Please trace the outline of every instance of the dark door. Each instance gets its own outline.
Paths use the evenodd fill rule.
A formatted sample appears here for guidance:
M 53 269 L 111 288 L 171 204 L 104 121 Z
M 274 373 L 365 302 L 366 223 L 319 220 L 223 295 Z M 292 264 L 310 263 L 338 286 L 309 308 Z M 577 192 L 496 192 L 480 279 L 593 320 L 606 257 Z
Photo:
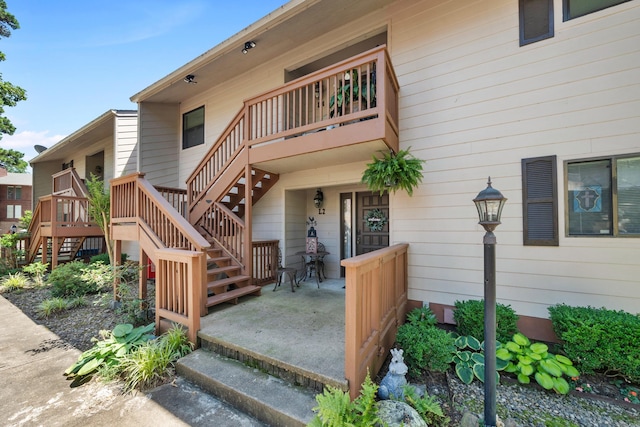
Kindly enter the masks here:
M 388 192 L 381 196 L 377 193 L 367 192 L 356 193 L 356 216 L 355 220 L 356 228 L 356 255 L 367 253 L 382 248 L 389 246 L 389 197 Z

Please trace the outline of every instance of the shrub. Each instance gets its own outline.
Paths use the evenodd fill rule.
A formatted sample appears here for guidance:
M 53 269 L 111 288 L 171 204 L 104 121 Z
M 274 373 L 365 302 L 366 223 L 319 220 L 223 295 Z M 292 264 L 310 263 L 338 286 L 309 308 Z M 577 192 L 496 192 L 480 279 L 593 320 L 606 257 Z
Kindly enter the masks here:
M 152 324 L 142 327 L 135 328 L 130 324 L 119 324 L 111 331 L 99 331 L 103 340 L 92 339 L 97 342 L 92 348 L 82 353 L 77 361 L 66 370 L 64 374 L 69 379 L 74 379 L 74 384 L 81 383 L 91 376 L 97 371 L 103 369 L 107 366 L 113 368 L 110 372 L 115 373 L 120 372 L 120 363 L 127 353 L 132 353 L 137 347 L 155 337 L 150 334 L 154 329 L 156 324 Z
M 322 394 L 315 395 L 318 405 L 312 409 L 316 414 L 308 425 L 311 427 L 342 427 L 346 426 L 361 427 L 366 427 L 376 425 L 380 422 L 377 412 L 376 396 L 378 388 L 376 384 L 371 381 L 369 374 L 367 375 L 361 389 L 361 394 L 353 401 L 351 401 L 349 394 L 331 386 L 327 386 Z
M 52 271 L 48 277 L 48 282 L 52 284 L 52 290 L 51 292 L 54 297 L 60 297 L 64 298 L 80 296 L 97 292 L 98 288 L 96 283 L 85 282 L 81 277 L 86 265 L 79 261 L 74 261 L 69 263 L 61 265 Z
M 89 261 L 90 265 L 98 262 L 102 262 L 103 264 L 110 265 L 109 253 L 103 253 L 101 254 L 95 255 L 90 257 Z M 125 253 L 121 253 L 121 265 L 124 265 L 128 257 L 129 256 Z
M 27 273 L 33 277 L 34 281 L 38 286 L 44 286 L 44 280 L 43 282 L 44 275 L 48 269 L 49 263 L 34 262 L 30 264 L 23 267 L 22 270 Z
M 28 286 L 29 282 L 28 278 L 23 274 L 19 272 L 13 274 L 9 273 L 8 277 L 7 277 L 2 280 L 1 287 L 7 291 L 11 291 L 23 289 Z
M 173 371 L 173 362 L 191 352 L 192 348 L 184 331 L 179 327 L 175 327 L 155 340 L 148 341 L 140 346 L 133 352 L 125 356 L 121 362 L 122 368 L 122 374 L 125 379 L 125 390 L 131 391 L 137 388 L 147 388 L 155 385 L 161 381 Z
M 465 301 L 456 301 L 455 304 L 454 318 L 457 324 L 457 330 L 460 335 L 469 335 L 474 337 L 480 341 L 484 341 L 484 300 L 469 300 Z M 517 332 L 517 323 L 518 317 L 515 312 L 509 305 L 505 305 L 498 303 L 496 306 L 496 336 L 497 340 L 504 343 L 510 340 L 513 335 Z
M 573 307 L 563 304 L 559 304 L 548 308 L 555 333 L 562 342 L 562 347 L 567 357 L 574 361 L 582 373 L 591 373 L 595 371 L 614 371 L 618 372 L 632 381 L 640 381 L 640 331 L 640 317 L 623 311 L 616 311 L 603 308 L 583 307 Z
M 417 315 L 417 310 L 422 312 L 426 309 L 414 309 L 408 316 L 409 321 L 398 328 L 396 339 L 399 347 L 404 349 L 405 362 L 412 376 L 419 376 L 422 370 L 430 370 L 440 372 L 444 372 L 449 369 L 452 358 L 452 354 L 455 350 L 453 334 L 434 326 L 431 315 L 422 316 L 422 314 Z

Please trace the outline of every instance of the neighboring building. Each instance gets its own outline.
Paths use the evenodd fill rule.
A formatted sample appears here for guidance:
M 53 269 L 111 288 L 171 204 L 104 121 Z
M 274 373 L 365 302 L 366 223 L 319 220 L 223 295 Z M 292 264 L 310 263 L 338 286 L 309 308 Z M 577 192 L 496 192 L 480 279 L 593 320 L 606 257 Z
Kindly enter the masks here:
M 74 168 L 81 179 L 88 179 L 92 173 L 107 182 L 111 179 L 137 170 L 135 145 L 137 141 L 137 112 L 133 110 L 108 110 L 108 111 L 41 153 L 29 161 L 33 171 L 34 202 L 37 202 L 38 198 L 52 193 L 52 175 L 69 168 Z
M 587 305 L 637 312 L 640 305 L 640 55 L 640 1 L 598 1 L 587 3 L 574 0 L 488 0 L 483 2 L 418 0 L 377 0 L 346 2 L 342 0 L 293 0 L 132 97 L 139 106 L 139 144 L 136 150 L 138 169 L 154 185 L 190 188 L 189 220 L 200 227 L 212 200 L 227 203 L 254 240 L 279 240 L 287 265 L 297 261 L 296 252 L 304 249 L 308 217 L 314 217 L 318 237 L 330 254 L 324 258 L 326 276 L 341 277 L 340 260 L 387 244 L 409 243 L 409 298 L 414 305 L 430 304 L 442 321 L 451 320 L 450 307 L 458 300 L 483 298 L 483 235 L 472 200 L 486 185 L 488 175 L 508 200 L 497 231 L 497 301 L 514 307 L 532 337 L 550 337 L 547 307 L 554 304 Z M 410 198 L 402 191 L 382 198 L 368 192 L 359 179 L 372 154 L 399 146 L 426 161 L 423 182 Z M 377 106 L 370 99 L 341 113 L 351 121 L 337 121 L 331 98 L 341 92 L 357 70 L 362 84 L 377 84 Z M 243 142 L 237 158 L 245 162 L 232 170 L 233 178 L 207 181 L 227 167 L 209 160 L 213 146 L 232 152 Z M 241 206 L 243 193 L 245 183 L 257 175 L 277 177 L 277 182 L 252 206 Z M 374 206 L 386 213 L 388 225 L 374 232 L 364 219 Z M 324 196 L 322 209 L 315 208 L 313 198 L 319 188 Z M 255 175 L 247 176 L 243 165 L 249 165 Z M 58 166 L 71 157 L 55 159 Z
M 31 262 L 42 255 L 42 248 L 48 246 L 47 239 L 51 239 L 56 242 L 57 253 L 48 254 L 54 267 L 58 262 L 81 257 L 85 258 L 104 251 L 103 234 L 88 216 L 85 181 L 94 175 L 103 180 L 107 186 L 110 179 L 133 172 L 137 169 L 135 150 L 137 139 L 137 112 L 133 110 L 108 110 L 108 111 L 51 147 L 43 151 L 30 161 L 33 172 L 34 216 L 31 227 L 30 246 L 27 260 Z M 124 249 L 131 259 L 137 259 L 138 249 L 136 243 L 130 243 Z
M 9 173 L 4 167 L 0 166 L 0 233 L 5 234 L 11 231 L 11 227 L 14 226 L 19 229 L 19 222 L 25 211 L 32 209 L 32 175 L 28 173 Z

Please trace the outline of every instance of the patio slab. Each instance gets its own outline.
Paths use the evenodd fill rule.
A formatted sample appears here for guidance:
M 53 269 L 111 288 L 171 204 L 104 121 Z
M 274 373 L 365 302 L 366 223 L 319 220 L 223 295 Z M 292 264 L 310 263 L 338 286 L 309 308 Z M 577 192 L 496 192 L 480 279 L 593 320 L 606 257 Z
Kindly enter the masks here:
M 293 294 L 288 284 L 283 284 L 273 293 L 273 284 L 263 287 L 261 297 L 244 297 L 237 306 L 221 305 L 210 309 L 208 315 L 201 319 L 201 336 L 214 338 L 265 356 L 292 366 L 330 378 L 340 383 L 345 382 L 344 367 L 345 318 L 344 289 L 344 280 L 328 279 L 322 282 L 319 290 L 314 279 L 309 279 L 300 283 Z

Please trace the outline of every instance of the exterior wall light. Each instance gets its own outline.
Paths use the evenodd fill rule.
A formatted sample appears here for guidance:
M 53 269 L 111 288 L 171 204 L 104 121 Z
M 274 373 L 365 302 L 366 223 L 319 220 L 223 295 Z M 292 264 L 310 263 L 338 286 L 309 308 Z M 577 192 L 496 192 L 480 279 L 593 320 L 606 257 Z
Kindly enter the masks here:
M 257 44 L 253 41 L 247 41 L 249 42 L 245 42 L 244 47 L 242 50 L 243 55 L 244 54 L 247 54 L 249 50 L 255 47 L 256 45 Z

